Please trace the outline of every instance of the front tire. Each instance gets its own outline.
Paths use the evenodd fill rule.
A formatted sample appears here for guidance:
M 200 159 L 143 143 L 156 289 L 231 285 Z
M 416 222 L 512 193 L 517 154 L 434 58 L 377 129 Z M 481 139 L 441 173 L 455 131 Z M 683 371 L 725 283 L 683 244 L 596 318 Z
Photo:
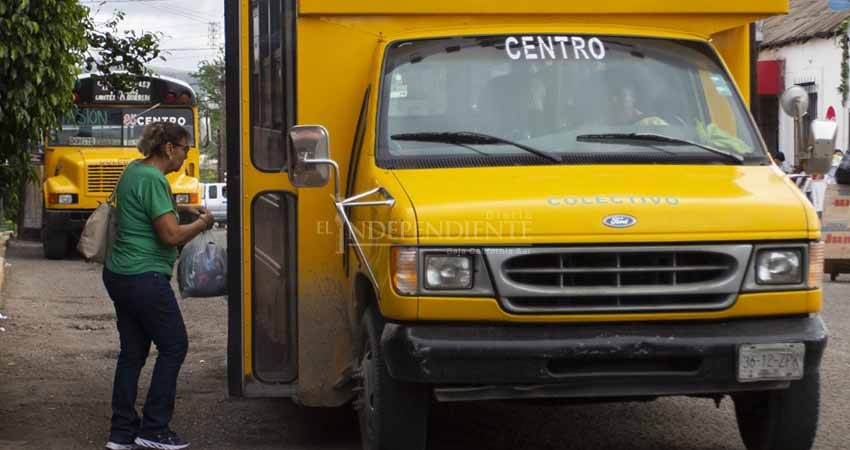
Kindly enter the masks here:
M 428 419 L 430 408 L 430 391 L 427 385 L 399 381 L 390 376 L 380 348 L 380 338 L 383 327 L 383 323 L 378 314 L 370 308 L 364 314 L 361 324 L 361 349 L 358 360 L 359 366 L 355 378 L 359 381 L 357 389 L 358 393 L 355 404 L 360 425 L 362 446 L 363 450 L 424 450 L 427 446 Z
M 814 373 L 798 381 L 792 381 L 790 387 L 784 390 L 744 393 L 736 394 L 734 400 L 737 419 L 741 436 L 748 450 L 810 450 L 813 445 L 817 430 L 819 411 L 819 373 Z
M 59 231 L 55 231 L 51 232 L 46 229 L 42 231 L 42 241 L 45 258 L 53 260 L 60 260 L 67 257 L 69 245 L 69 235 L 67 232 Z

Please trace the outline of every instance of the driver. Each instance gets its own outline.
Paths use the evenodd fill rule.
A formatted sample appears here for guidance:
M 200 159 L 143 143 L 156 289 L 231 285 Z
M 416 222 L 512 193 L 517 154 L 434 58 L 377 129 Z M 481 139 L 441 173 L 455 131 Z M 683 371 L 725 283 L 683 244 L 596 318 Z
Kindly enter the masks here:
M 615 93 L 608 98 L 609 102 L 609 114 L 611 118 L 611 123 L 618 126 L 637 125 L 647 126 L 660 125 L 669 125 L 665 120 L 657 116 L 646 114 L 638 108 L 637 98 L 633 87 L 625 85 L 615 86 Z

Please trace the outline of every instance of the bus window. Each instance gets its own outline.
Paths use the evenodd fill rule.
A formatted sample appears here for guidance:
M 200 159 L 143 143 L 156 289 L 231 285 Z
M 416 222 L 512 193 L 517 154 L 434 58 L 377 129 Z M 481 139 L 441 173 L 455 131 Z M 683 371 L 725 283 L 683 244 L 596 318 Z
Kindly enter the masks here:
M 144 108 L 107 107 L 85 107 L 74 110 L 61 120 L 61 129 L 52 133 L 49 139 L 49 145 L 56 146 L 128 147 L 136 147 L 145 125 L 154 122 L 170 122 L 179 124 L 186 129 L 189 134 L 188 142 L 194 142 L 194 118 L 192 110 L 187 108 L 158 108 L 151 110 Z

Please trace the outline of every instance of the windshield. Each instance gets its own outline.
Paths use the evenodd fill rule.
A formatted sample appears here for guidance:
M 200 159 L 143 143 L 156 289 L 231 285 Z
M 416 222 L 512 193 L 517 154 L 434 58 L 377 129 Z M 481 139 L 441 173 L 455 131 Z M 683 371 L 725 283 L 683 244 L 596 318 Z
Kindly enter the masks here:
M 93 107 L 89 108 L 77 108 L 60 120 L 61 129 L 50 134 L 49 145 L 58 146 L 121 147 L 136 147 L 144 126 L 152 122 L 166 121 L 176 123 L 184 127 L 189 133 L 188 142 L 194 147 L 194 120 L 192 110 L 187 108 L 164 108 L 160 107 L 150 110 L 146 107 L 127 108 L 117 107 Z
M 751 120 L 732 83 L 707 43 L 679 40 L 597 36 L 515 35 L 418 40 L 392 43 L 388 48 L 383 79 L 377 160 L 382 167 L 419 167 L 465 165 L 552 164 L 542 156 L 555 155 L 564 163 L 733 163 L 758 164 L 766 162 L 765 152 Z M 472 134 L 489 136 L 490 140 L 469 141 Z

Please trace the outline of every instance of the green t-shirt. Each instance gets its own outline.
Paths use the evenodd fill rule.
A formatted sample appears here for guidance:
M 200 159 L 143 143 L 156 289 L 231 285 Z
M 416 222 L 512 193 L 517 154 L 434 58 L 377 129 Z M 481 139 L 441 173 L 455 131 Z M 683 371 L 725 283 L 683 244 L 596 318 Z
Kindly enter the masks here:
M 106 268 L 112 272 L 125 275 L 132 275 L 148 272 L 158 272 L 170 277 L 177 254 L 177 248 L 160 241 L 153 226 L 154 220 L 166 213 L 177 214 L 169 183 L 161 171 L 153 166 L 138 162 L 133 162 L 127 168 L 117 187 L 117 236 L 106 263 Z

